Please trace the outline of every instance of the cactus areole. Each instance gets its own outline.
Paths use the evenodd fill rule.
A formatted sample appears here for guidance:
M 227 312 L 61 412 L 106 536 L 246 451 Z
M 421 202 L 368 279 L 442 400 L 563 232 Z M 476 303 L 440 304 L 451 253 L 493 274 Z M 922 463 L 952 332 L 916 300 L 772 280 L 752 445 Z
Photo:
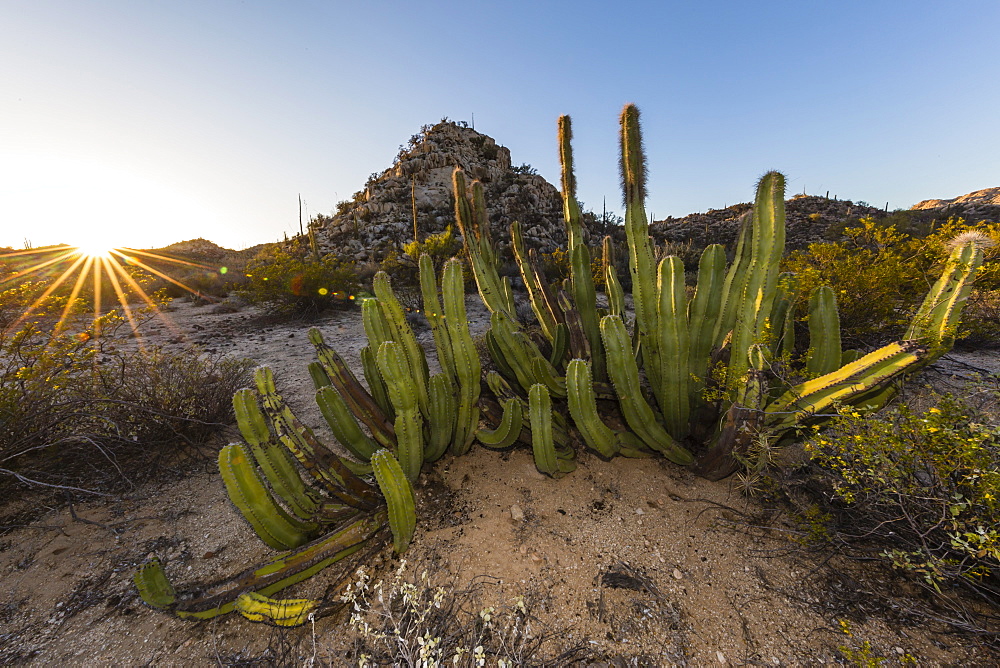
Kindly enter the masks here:
M 178 594 L 158 559 L 148 562 L 134 576 L 140 593 L 149 606 L 198 621 L 236 610 L 249 619 L 287 627 L 304 623 L 333 604 L 305 599 L 272 599 L 271 595 L 359 552 L 363 554 L 391 542 L 396 553 L 405 551 L 417 522 L 413 488 L 424 467 L 445 455 L 462 456 L 477 442 L 488 448 L 530 446 L 538 470 L 557 478 L 574 470 L 576 450 L 586 446 L 602 457 L 663 457 L 713 480 L 728 476 L 754 440 L 775 443 L 796 438 L 803 428 L 820 425 L 847 405 L 862 413 L 879 410 L 895 395 L 898 380 L 949 351 L 983 256 L 982 241 L 973 235 L 959 237 L 939 279 L 931 288 L 902 339 L 871 351 L 842 351 L 835 294 L 823 286 L 808 298 L 809 349 L 800 368 L 790 364 L 797 283 L 793 275 L 778 275 L 785 240 L 784 175 L 770 171 L 759 180 L 753 211 L 745 216 L 731 263 L 720 244 L 705 248 L 690 298 L 682 261 L 673 256 L 656 263 L 644 208 L 646 177 L 638 110 L 627 104 L 621 115 L 621 165 L 634 317 L 629 318 L 610 239 L 604 240 L 601 267 L 606 300 L 599 300 L 575 191 L 569 117 L 560 118 L 558 132 L 570 279 L 550 286 L 515 222 L 511 229 L 512 247 L 538 327 L 519 322 L 510 281 L 498 273 L 482 185 L 455 169 L 453 181 L 457 221 L 478 292 L 492 315 L 484 343 L 495 369 L 485 374 L 467 324 L 462 262 L 451 258 L 438 278 L 429 257 L 420 258 L 420 287 L 440 371 L 434 375 L 384 272 L 374 279 L 376 298 L 365 302 L 362 315 L 369 345 L 361 350 L 366 387 L 316 329 L 309 334 L 318 356 L 310 368 L 320 408 L 341 448 L 335 451 L 297 420 L 280 395 L 267 368 L 257 371 L 257 390 L 240 390 L 233 403 L 244 442 L 223 447 L 218 466 L 232 502 L 263 541 L 279 553 L 267 562 L 230 577 Z

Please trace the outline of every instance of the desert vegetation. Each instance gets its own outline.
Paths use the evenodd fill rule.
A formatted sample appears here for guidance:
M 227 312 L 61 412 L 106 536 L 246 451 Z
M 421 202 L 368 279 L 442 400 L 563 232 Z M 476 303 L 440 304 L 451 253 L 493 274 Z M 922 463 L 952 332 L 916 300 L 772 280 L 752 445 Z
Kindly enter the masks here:
M 132 331 L 119 311 L 108 312 L 82 328 L 68 328 L 58 314 L 65 311 L 65 297 L 50 296 L 39 302 L 31 283 L 0 292 L 0 474 L 7 479 L 7 492 L 34 486 L 77 493 L 108 493 L 129 488 L 156 472 L 156 462 L 173 460 L 183 448 L 200 446 L 231 420 L 231 394 L 247 382 L 250 364 L 242 361 L 200 355 L 197 351 L 169 352 L 157 347 L 138 345 L 123 333 Z M 139 328 L 153 317 L 153 308 L 132 315 L 133 325 Z M 34 303 L 33 317 L 21 322 L 24 312 Z
M 363 300 L 362 312 L 369 345 L 361 351 L 364 385 L 315 329 L 310 334 L 319 360 L 309 366 L 321 412 L 348 457 L 341 457 L 294 417 L 265 368 L 256 373 L 256 391 L 242 390 L 235 399 L 237 421 L 246 443 L 224 447 L 219 464 L 230 497 L 259 536 L 279 553 L 265 565 L 179 594 L 156 559 L 141 568 L 135 579 L 146 603 L 185 618 L 206 619 L 235 610 L 252 620 L 290 627 L 341 607 L 347 599 L 276 599 L 271 596 L 328 566 L 390 542 L 397 555 L 407 551 L 418 519 L 413 488 L 423 470 L 444 455 L 463 456 L 476 443 L 495 450 L 527 445 L 538 470 L 554 478 L 572 474 L 577 447 L 585 447 L 602 457 L 664 458 L 715 481 L 739 472 L 770 480 L 776 450 L 804 445 L 808 460 L 833 491 L 810 515 L 818 525 L 832 503 L 862 524 L 885 528 L 877 537 L 896 542 L 880 554 L 936 591 L 968 583 L 992 607 L 997 564 L 994 506 L 996 425 L 943 398 L 916 419 L 901 409 L 876 417 L 899 393 L 903 377 L 924 368 L 951 348 L 995 229 L 961 230 L 961 223 L 910 245 L 867 223 L 849 239 L 874 246 L 870 260 L 881 280 L 852 273 L 839 246 L 817 246 L 788 260 L 783 274 L 784 178 L 774 171 L 760 178 L 754 208 L 746 216 L 732 260 L 718 244 L 703 250 L 693 290 L 688 290 L 683 260 L 671 254 L 655 264 L 643 205 L 645 181 L 637 110 L 629 105 L 622 114 L 622 157 L 631 309 L 610 256 L 602 262 L 605 297 L 599 304 L 594 287 L 595 266 L 583 237 L 575 189 L 568 117 L 559 120 L 569 277 L 553 285 L 514 224 L 511 245 L 535 321 L 526 323 L 517 314 L 510 280 L 501 278 L 485 211 L 482 185 L 454 172 L 456 217 L 479 294 L 492 316 L 485 343 L 491 369 L 486 374 L 465 317 L 463 266 L 456 258 L 447 262 L 439 278 L 430 255 L 420 257 L 421 308 L 433 333 L 439 372 L 434 374 L 385 272 L 373 277 L 374 299 Z M 892 283 L 899 296 L 884 312 L 839 316 L 837 302 L 852 304 L 863 281 Z M 882 341 L 890 327 L 896 327 L 896 340 Z M 442 639 L 424 637 L 427 652 Z M 907 531 L 890 529 L 893 521 L 906 523 Z
M 569 117 L 558 123 L 566 247 L 545 254 L 526 246 L 519 222 L 510 227 L 510 256 L 497 252 L 486 211 L 487 187 L 454 172 L 455 226 L 420 239 L 414 203 L 414 240 L 376 266 L 320 253 L 315 227 L 287 243 L 265 247 L 230 277 L 206 271 L 199 299 L 223 298 L 230 290 L 269 312 L 296 317 L 354 307 L 367 335 L 358 376 L 317 328 L 308 333 L 317 358 L 309 367 L 318 407 L 335 441 L 325 441 L 293 414 L 270 370 L 190 351 L 177 353 L 125 341 L 122 316 L 112 311 L 81 331 L 62 332 L 56 315 L 89 310 L 112 295 L 74 294 L 27 282 L 0 293 L 0 475 L 24 485 L 76 493 L 118 491 L 138 481 L 136 461 L 151 465 L 183 446 L 200 444 L 235 419 L 243 440 L 220 448 L 217 462 L 228 497 L 274 556 L 264 563 L 177 590 L 169 564 L 153 558 L 133 578 L 146 605 L 184 619 L 207 620 L 232 612 L 282 628 L 302 625 L 347 608 L 361 665 L 523 664 L 570 664 L 581 648 L 556 647 L 547 631 L 527 635 L 533 618 L 523 599 L 470 612 L 464 605 L 468 593 L 442 589 L 423 575 L 405 578 L 405 561 L 384 585 L 356 567 L 388 551 L 406 554 L 423 513 L 415 491 L 441 458 L 466 456 L 475 445 L 494 450 L 526 449 L 538 471 L 554 479 L 572 475 L 583 449 L 602 461 L 624 457 L 681 468 L 713 481 L 732 478 L 746 495 L 786 509 L 796 522 L 800 547 L 879 563 L 927 594 L 948 624 L 996 644 L 1000 557 L 1000 427 L 996 378 L 984 378 L 958 395 L 929 393 L 911 407 L 905 383 L 961 342 L 982 346 L 998 343 L 1000 283 L 997 224 L 953 220 L 920 228 L 898 217 L 865 218 L 840 230 L 841 237 L 785 253 L 784 176 L 774 171 L 762 176 L 734 246 L 651 243 L 645 209 L 645 163 L 636 108 L 627 105 L 620 121 L 626 216 L 592 255 L 596 218 L 577 203 Z M 334 566 L 333 584 L 322 598 L 280 598 L 282 591 Z M 467 290 L 474 289 L 490 314 L 486 336 L 472 337 L 466 310 Z M 843 647 L 845 661 L 872 660 L 870 645 Z M 434 355 L 430 358 L 414 332 L 424 326 L 432 332 Z M 137 286 L 155 287 L 156 276 L 132 266 Z M 20 316 L 35 303 L 30 322 Z

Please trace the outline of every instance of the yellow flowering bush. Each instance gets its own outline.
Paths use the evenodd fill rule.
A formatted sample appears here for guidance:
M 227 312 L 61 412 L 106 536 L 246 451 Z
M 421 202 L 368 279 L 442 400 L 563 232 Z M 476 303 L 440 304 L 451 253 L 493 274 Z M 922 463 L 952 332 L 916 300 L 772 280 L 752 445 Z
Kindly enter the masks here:
M 994 603 L 995 580 L 1000 573 L 1000 428 L 992 418 L 951 396 L 944 396 L 924 412 L 913 412 L 902 406 L 876 418 L 845 411 L 833 424 L 833 428 L 811 439 L 805 447 L 828 481 L 839 510 L 838 527 L 840 536 L 864 536 L 864 545 L 871 546 L 896 567 L 915 574 L 934 589 L 957 584 L 969 585 Z M 1000 392 L 992 390 L 993 402 L 1000 398 Z
M 846 348 L 880 344 L 896 338 L 906 325 L 950 252 L 949 242 L 964 231 L 977 230 L 996 242 L 985 251 L 985 261 L 977 277 L 976 288 L 965 311 L 959 337 L 969 337 L 978 341 L 999 341 L 1000 335 L 1000 225 L 988 223 L 966 225 L 962 219 L 952 219 L 922 237 L 913 236 L 870 218 L 863 218 L 858 226 L 844 230 L 845 241 L 810 244 L 807 250 L 792 251 L 783 262 L 783 271 L 794 272 L 798 278 L 800 311 L 804 309 L 813 288 L 829 284 L 836 294 L 842 335 Z

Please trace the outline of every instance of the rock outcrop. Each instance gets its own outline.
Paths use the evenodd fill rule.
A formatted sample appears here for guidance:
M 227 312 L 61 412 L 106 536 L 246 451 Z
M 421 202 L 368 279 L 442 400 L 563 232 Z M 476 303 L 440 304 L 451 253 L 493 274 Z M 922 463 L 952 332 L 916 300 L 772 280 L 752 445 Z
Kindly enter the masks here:
M 341 202 L 335 215 L 318 217 L 313 222 L 321 252 L 332 253 L 354 261 L 380 261 L 393 252 L 402 255 L 404 245 L 413 241 L 413 200 L 416 204 L 418 230 L 421 240 L 455 224 L 452 173 L 456 166 L 464 169 L 469 183 L 474 179 L 482 182 L 494 241 L 501 251 L 509 244 L 509 224 L 515 220 L 520 220 L 526 243 L 542 252 L 549 252 L 566 243 L 559 191 L 528 167 L 512 168 L 510 152 L 491 138 L 459 123 L 443 121 L 433 126 L 426 126 L 402 148 L 393 165 L 381 173 L 372 175 L 365 187 L 349 201 Z
M 911 209 L 916 210 L 932 209 L 957 206 L 966 207 L 995 206 L 1000 206 L 1000 187 L 996 187 L 978 190 L 958 197 L 950 199 L 932 199 L 924 200 L 914 205 Z

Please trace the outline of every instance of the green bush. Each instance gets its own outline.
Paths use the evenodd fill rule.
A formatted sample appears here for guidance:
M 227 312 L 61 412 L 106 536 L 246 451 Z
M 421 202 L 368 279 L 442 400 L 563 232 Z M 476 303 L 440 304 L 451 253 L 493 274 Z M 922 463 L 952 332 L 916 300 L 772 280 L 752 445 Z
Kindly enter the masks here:
M 969 226 L 960 219 L 950 220 L 923 237 L 912 236 L 873 218 L 863 218 L 858 226 L 844 230 L 847 241 L 810 244 L 807 250 L 792 251 L 783 263 L 783 270 L 796 273 L 799 279 L 799 308 L 803 317 L 809 294 L 819 285 L 830 285 L 837 297 L 842 337 L 847 348 L 877 345 L 894 339 L 906 325 L 930 285 L 936 278 L 950 251 L 949 242 L 964 231 L 977 230 L 1000 242 L 1000 225 L 985 223 Z M 994 317 L 1000 285 L 1000 245 L 986 250 L 986 259 L 978 275 L 971 308 L 965 313 L 959 336 L 983 342 L 1000 340 L 1000 322 Z
M 434 263 L 435 273 L 438 274 L 446 261 L 461 251 L 462 245 L 455 237 L 453 228 L 450 224 L 444 231 L 434 234 L 428 235 L 422 242 L 418 241 L 410 242 L 404 246 L 404 252 L 416 263 L 421 255 L 429 255 Z
M 976 590 L 994 605 L 1000 605 L 996 587 L 1000 568 L 1000 424 L 996 417 L 947 395 L 923 412 L 912 412 L 903 406 L 878 417 L 862 417 L 858 412 L 844 412 L 829 431 L 808 441 L 806 449 L 830 488 L 837 517 L 837 536 L 912 574 L 939 592 L 943 586 L 959 585 Z M 980 389 L 994 407 L 1000 399 L 1000 391 Z
M 155 347 L 118 346 L 126 337 L 117 314 L 108 314 L 87 331 L 71 334 L 54 334 L 35 321 L 10 331 L 0 329 L 0 473 L 29 486 L 55 486 L 110 490 L 134 481 L 140 463 L 151 463 L 187 445 L 196 445 L 232 421 L 231 395 L 249 382 L 251 361 L 203 357 L 193 348 L 171 353 Z M 11 311 L 20 298 L 16 290 L 0 293 L 0 312 Z
M 274 246 L 263 250 L 247 264 L 247 283 L 236 291 L 251 303 L 260 305 L 272 312 L 295 313 L 299 314 L 314 313 L 351 304 L 360 286 L 360 282 L 352 264 L 329 255 L 317 261 L 310 256 L 308 249 L 283 246 Z

